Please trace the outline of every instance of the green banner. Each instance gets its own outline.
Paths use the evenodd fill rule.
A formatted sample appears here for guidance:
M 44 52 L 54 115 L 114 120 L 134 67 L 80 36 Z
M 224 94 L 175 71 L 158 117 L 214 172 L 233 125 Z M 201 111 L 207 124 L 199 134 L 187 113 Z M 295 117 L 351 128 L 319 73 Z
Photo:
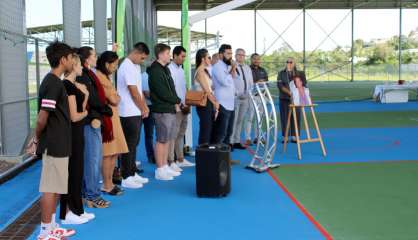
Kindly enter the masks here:
M 125 0 L 116 0 L 115 27 L 115 42 L 118 43 L 119 47 L 117 53 L 120 58 L 124 57 L 125 53 L 124 38 L 125 18 Z
M 190 47 L 190 36 L 189 15 L 189 7 L 188 0 L 182 0 L 182 11 L 181 20 L 182 40 L 182 45 L 186 50 L 187 52 L 186 59 L 183 65 L 185 74 L 186 76 L 186 85 L 189 90 L 191 87 L 191 73 L 190 54 L 191 56 Z

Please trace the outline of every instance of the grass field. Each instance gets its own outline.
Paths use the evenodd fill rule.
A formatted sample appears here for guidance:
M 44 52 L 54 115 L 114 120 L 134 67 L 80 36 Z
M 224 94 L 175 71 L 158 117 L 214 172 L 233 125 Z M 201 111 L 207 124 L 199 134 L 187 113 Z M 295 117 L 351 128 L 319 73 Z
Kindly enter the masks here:
M 287 188 L 336 240 L 397 240 L 418 239 L 418 192 L 415 185 L 418 181 L 418 160 L 408 162 L 366 163 L 356 163 L 336 165 L 327 165 L 323 164 L 294 166 L 284 166 L 274 171 Z
M 335 101 L 352 101 L 361 100 L 372 99 L 373 92 L 376 85 L 383 84 L 385 83 L 381 81 L 357 81 L 353 82 L 343 81 L 312 81 L 307 83 L 310 90 L 311 97 L 314 102 Z M 275 83 L 272 83 L 269 88 L 272 94 L 277 97 L 278 95 L 278 90 Z M 409 96 L 410 100 L 417 100 L 417 91 L 411 91 Z
M 316 113 L 321 128 L 364 128 L 387 127 L 405 127 L 418 126 L 418 111 L 394 111 L 392 112 L 333 112 L 329 113 L 325 112 Z M 311 120 L 310 122 L 310 126 L 314 126 Z M 310 120 L 311 118 L 309 115 L 308 117 Z

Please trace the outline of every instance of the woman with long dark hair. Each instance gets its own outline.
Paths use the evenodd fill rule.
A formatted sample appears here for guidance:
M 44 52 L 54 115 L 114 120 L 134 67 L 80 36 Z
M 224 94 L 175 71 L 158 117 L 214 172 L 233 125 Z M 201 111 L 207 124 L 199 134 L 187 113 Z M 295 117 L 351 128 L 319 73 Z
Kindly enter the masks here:
M 68 95 L 68 102 L 72 124 L 71 129 L 71 136 L 72 148 L 68 169 L 69 174 L 68 179 L 68 193 L 60 196 L 60 217 L 62 224 L 82 224 L 87 222 L 95 217 L 94 214 L 84 212 L 82 200 L 82 188 L 84 156 L 84 120 L 88 113 L 87 108 L 87 102 L 89 94 L 85 85 L 76 82 L 76 77 L 82 75 L 82 68 L 80 59 L 77 55 L 73 56 L 74 63 L 73 71 L 65 73 L 65 79 L 63 82 L 65 88 Z
M 206 144 L 210 143 L 212 131 L 213 124 L 217 116 L 219 109 L 219 104 L 214 96 L 213 91 L 211 75 L 208 70 L 211 65 L 211 59 L 209 54 L 206 49 L 199 49 L 196 54 L 196 69 L 194 81 L 196 90 L 203 91 L 207 94 L 208 98 L 207 105 L 204 107 L 197 107 L 197 113 L 199 117 L 199 133 L 198 144 Z
M 289 113 L 290 115 L 290 110 L 289 106 L 292 102 L 292 94 L 290 90 L 289 84 L 293 80 L 295 76 L 299 76 L 302 81 L 303 86 L 306 87 L 307 85 L 306 77 L 304 72 L 297 69 L 295 59 L 291 57 L 287 59 L 285 68 L 279 72 L 277 78 L 277 82 L 279 90 L 279 101 L 280 115 L 282 134 L 283 138 L 285 136 L 286 126 Z M 292 136 L 292 142 L 296 142 L 295 135 L 295 130 L 294 121 L 292 115 L 291 122 L 291 131 L 290 136 Z M 296 111 L 298 127 L 300 134 L 300 108 L 297 108 Z
M 111 107 L 113 114 L 111 119 L 112 123 L 112 132 L 113 138 L 111 141 L 103 143 L 103 162 L 102 167 L 103 181 L 102 192 L 112 195 L 120 195 L 124 192 L 118 186 L 113 184 L 112 179 L 113 172 L 115 167 L 117 158 L 121 154 L 129 152 L 121 124 L 118 109 L 118 105 L 120 101 L 120 98 L 116 90 L 113 85 L 110 77 L 117 69 L 119 61 L 118 55 L 112 51 L 104 51 L 99 57 L 97 61 L 96 74 L 103 86 L 108 106 Z
M 89 95 L 87 107 L 88 111 L 84 127 L 84 138 L 85 142 L 84 163 L 83 196 L 88 207 L 101 208 L 107 208 L 110 204 L 110 202 L 105 200 L 101 197 L 100 182 L 100 167 L 103 156 L 102 145 L 102 141 L 105 142 L 112 140 L 112 128 L 111 121 L 112 111 L 106 104 L 106 99 L 103 87 L 98 78 L 92 69 L 96 67 L 97 59 L 95 49 L 86 46 L 79 48 L 78 52 L 83 68 L 83 72 L 81 76 L 77 77 L 76 81 L 85 85 L 90 94 Z

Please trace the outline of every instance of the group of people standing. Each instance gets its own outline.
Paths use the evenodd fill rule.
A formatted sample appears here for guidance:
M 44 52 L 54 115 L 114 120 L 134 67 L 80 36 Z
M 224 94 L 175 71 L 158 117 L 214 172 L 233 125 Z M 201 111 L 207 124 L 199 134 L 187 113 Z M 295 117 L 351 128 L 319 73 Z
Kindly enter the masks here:
M 246 55 L 245 50 L 240 48 L 235 50 L 235 62 L 233 59 L 233 53 L 231 45 L 225 44 L 220 46 L 218 53 L 211 57 L 206 49 L 201 49 L 196 52 L 196 71 L 194 81 L 196 90 L 204 91 L 208 97 L 207 105 L 203 107 L 196 107 L 200 122 L 198 144 L 205 144 L 212 143 L 217 144 L 221 143 L 230 145 L 232 149 L 244 149 L 252 143 L 251 132 L 252 124 L 254 116 L 254 109 L 250 104 L 250 93 L 254 83 L 268 81 L 268 75 L 265 69 L 260 66 L 261 61 L 259 55 L 255 53 L 251 55 L 251 64 L 249 67 L 245 62 Z M 241 144 L 241 133 L 245 127 L 245 144 Z
M 186 84 L 181 66 L 185 58 L 186 50 L 181 47 L 174 49 L 174 59 L 169 69 L 170 57 L 170 47 L 159 43 L 155 47 L 156 61 L 149 67 L 147 76 L 149 80 L 143 90 L 142 74 L 140 65 L 144 64 L 150 53 L 148 46 L 143 42 L 136 43 L 121 64 L 115 50 L 102 52 L 98 58 L 94 49 L 90 47 L 73 48 L 64 43 L 55 41 L 46 48 L 46 54 L 52 70 L 44 77 L 39 90 L 38 106 L 39 110 L 34 136 L 28 146 L 28 152 L 32 154 L 42 156 L 42 169 L 40 182 L 41 202 L 41 227 L 38 239 L 61 239 L 74 235 L 76 230 L 61 228 L 56 222 L 55 212 L 58 201 L 60 202 L 60 218 L 62 224 L 83 224 L 94 219 L 95 215 L 85 211 L 84 206 L 98 208 L 108 208 L 111 202 L 103 198 L 103 194 L 118 196 L 124 193 L 122 188 L 139 189 L 150 180 L 138 174 L 141 170 L 136 161 L 137 156 L 136 151 L 139 141 L 142 122 L 144 122 L 148 160 L 156 163 L 155 179 L 160 180 L 171 180 L 181 174 L 181 167 L 191 167 L 195 165 L 184 158 L 182 141 L 187 124 L 188 107 L 184 104 Z M 122 176 L 121 187 L 114 183 L 114 175 L 118 167 Z M 117 89 L 112 82 L 112 76 L 117 72 Z M 157 142 L 153 147 L 153 135 L 155 127 Z
M 180 46 L 174 48 L 171 55 L 171 48 L 164 44 L 157 44 L 154 48 L 155 61 L 144 71 L 140 70 L 151 53 L 148 46 L 141 42 L 135 44 L 127 56 L 120 62 L 115 48 L 111 51 L 105 51 L 97 58 L 95 50 L 90 47 L 73 48 L 64 43 L 55 41 L 46 48 L 46 53 L 51 69 L 42 82 L 39 91 L 38 106 L 39 110 L 34 137 L 28 146 L 28 152 L 42 156 L 42 170 L 40 182 L 41 202 L 41 227 L 38 239 L 60 239 L 74 235 L 76 230 L 62 228 L 56 223 L 55 216 L 56 205 L 60 200 L 60 218 L 62 224 L 82 224 L 94 219 L 96 215 L 85 212 L 84 207 L 105 208 L 110 206 L 111 202 L 103 198 L 103 194 L 118 196 L 123 194 L 123 188 L 139 189 L 150 180 L 138 174 L 143 171 L 136 161 L 141 128 L 144 125 L 146 151 L 149 163 L 156 163 L 155 180 L 169 181 L 180 175 L 183 167 L 194 167 L 193 163 L 184 158 L 184 138 L 191 109 L 186 103 L 186 80 L 184 71 L 182 66 L 187 54 L 186 49 Z M 251 128 L 254 115 L 254 108 L 250 106 L 250 91 L 255 83 L 269 80 L 265 69 L 260 66 L 261 56 L 255 53 L 251 55 L 251 66 L 245 64 L 245 50 L 239 48 L 235 52 L 235 62 L 232 58 L 233 53 L 231 45 L 223 44 L 219 49 L 218 54 L 212 58 L 206 49 L 199 49 L 196 54 L 196 69 L 194 77 L 195 88 L 206 93 L 208 100 L 206 106 L 196 107 L 199 118 L 199 131 L 198 144 L 229 144 L 232 149 L 244 149 L 252 143 Z M 285 73 L 279 72 L 280 102 L 281 114 L 286 114 L 286 110 L 282 110 L 290 96 L 286 89 L 290 80 L 299 75 L 295 68 L 286 68 Z M 114 177 L 119 171 L 122 178 L 120 186 L 114 183 Z M 245 128 L 245 142 L 241 144 L 241 133 Z M 115 72 L 118 80 L 113 84 L 112 79 Z M 154 130 L 156 141 L 154 145 Z
M 231 149 L 244 149 L 253 143 L 257 143 L 257 138 L 251 138 L 251 132 L 254 120 L 255 109 L 252 105 L 250 94 L 254 84 L 261 82 L 268 82 L 268 73 L 261 65 L 261 56 L 256 53 L 251 55 L 251 65 L 246 65 L 246 53 L 244 49 L 240 48 L 235 50 L 235 62 L 233 58 L 232 46 L 223 43 L 220 47 L 218 52 L 211 57 L 206 49 L 197 50 L 196 59 L 195 88 L 206 93 L 208 97 L 207 105 L 203 107 L 196 107 L 200 122 L 198 144 L 217 144 L 221 143 L 230 145 Z M 296 79 L 301 81 L 306 88 L 306 78 L 304 72 L 297 70 L 294 58 L 288 58 L 284 69 L 278 73 L 277 82 L 280 94 L 279 102 L 282 132 L 282 136 L 285 137 L 286 122 L 288 117 L 292 96 L 290 91 L 289 84 Z M 292 124 L 291 129 L 292 142 L 295 141 L 295 129 Z M 245 131 L 244 137 L 246 141 L 242 141 L 242 132 Z M 255 101 L 260 101 L 259 97 L 255 95 Z

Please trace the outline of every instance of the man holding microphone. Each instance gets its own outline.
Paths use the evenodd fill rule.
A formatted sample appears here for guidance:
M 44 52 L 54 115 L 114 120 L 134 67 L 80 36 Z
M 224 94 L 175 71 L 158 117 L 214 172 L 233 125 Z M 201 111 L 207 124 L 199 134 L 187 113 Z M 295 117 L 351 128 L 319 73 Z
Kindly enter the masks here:
M 230 139 L 233 129 L 235 101 L 235 86 L 234 82 L 237 77 L 237 65 L 232 60 L 232 46 L 227 44 L 222 44 L 219 50 L 219 60 L 212 68 L 212 73 L 215 96 L 220 105 L 219 112 L 214 125 L 211 142 L 216 144 L 221 143 L 230 145 Z

